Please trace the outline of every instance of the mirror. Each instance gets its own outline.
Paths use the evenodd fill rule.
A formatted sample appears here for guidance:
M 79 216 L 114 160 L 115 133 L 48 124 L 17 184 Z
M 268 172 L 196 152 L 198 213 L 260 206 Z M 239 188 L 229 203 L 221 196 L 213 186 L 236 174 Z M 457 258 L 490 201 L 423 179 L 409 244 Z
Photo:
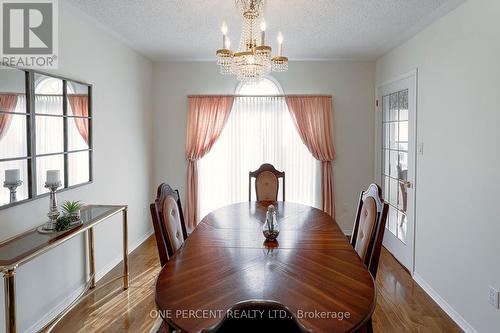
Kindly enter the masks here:
M 46 194 L 48 190 L 44 187 L 48 170 L 60 170 L 62 190 L 92 182 L 91 105 L 91 85 L 28 70 L 23 70 L 2 66 L 0 70 L 0 182 L 0 209 Z

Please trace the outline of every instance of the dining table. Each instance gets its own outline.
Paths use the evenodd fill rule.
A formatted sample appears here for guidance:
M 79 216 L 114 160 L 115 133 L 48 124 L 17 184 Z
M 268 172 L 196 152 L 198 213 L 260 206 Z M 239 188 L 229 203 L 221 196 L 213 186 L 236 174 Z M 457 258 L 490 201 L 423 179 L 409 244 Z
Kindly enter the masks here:
M 351 245 L 334 218 L 319 209 L 303 204 L 288 202 L 274 202 L 278 220 L 279 234 L 275 242 L 266 241 L 262 231 L 269 202 L 242 202 L 220 208 L 205 216 L 189 236 L 183 245 L 160 271 L 155 288 L 155 299 L 158 313 L 169 326 L 183 332 L 201 332 L 218 324 L 234 304 L 250 300 L 262 300 L 279 302 L 287 308 L 303 326 L 314 332 L 353 332 L 362 326 L 371 316 L 374 310 L 376 294 L 375 284 L 370 273 Z

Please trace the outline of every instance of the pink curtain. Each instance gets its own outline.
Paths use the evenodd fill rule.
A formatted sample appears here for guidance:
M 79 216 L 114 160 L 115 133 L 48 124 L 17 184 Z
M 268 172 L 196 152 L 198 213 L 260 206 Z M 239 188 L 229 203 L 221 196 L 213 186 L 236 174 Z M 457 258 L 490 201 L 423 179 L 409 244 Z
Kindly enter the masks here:
M 0 93 L 0 112 L 14 112 L 17 101 L 17 95 L 9 93 Z M 7 113 L 0 113 L 0 140 L 5 134 L 9 126 L 12 115 Z
M 188 116 L 187 127 L 186 150 L 186 159 L 188 160 L 187 181 L 187 188 L 186 211 L 188 228 L 193 231 L 198 221 L 198 180 L 197 161 L 209 152 L 219 137 L 225 125 L 230 114 L 234 99 L 232 96 L 190 96 L 188 102 Z
M 88 117 L 89 112 L 88 107 L 88 95 L 69 95 L 68 97 L 74 116 L 83 117 Z M 89 144 L 89 128 L 88 124 L 89 122 L 88 118 L 73 118 L 76 126 L 80 134 L 86 143 Z
M 307 147 L 313 156 L 322 163 L 322 169 L 321 173 L 322 177 L 322 208 L 325 212 L 334 217 L 335 212 L 332 162 L 335 158 L 335 151 L 332 132 L 332 103 L 331 96 L 287 96 L 286 100 L 292 119 L 296 127 L 303 142 Z

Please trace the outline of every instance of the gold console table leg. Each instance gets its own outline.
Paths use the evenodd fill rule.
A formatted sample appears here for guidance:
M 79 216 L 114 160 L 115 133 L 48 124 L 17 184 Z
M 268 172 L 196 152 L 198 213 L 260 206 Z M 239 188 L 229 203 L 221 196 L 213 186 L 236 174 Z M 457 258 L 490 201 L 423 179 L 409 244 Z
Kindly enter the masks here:
M 89 260 L 90 280 L 90 289 L 91 289 L 95 288 L 96 284 L 95 283 L 95 266 L 94 245 L 94 237 L 93 228 L 88 229 L 89 247 Z
M 123 263 L 124 267 L 123 278 L 123 288 L 124 290 L 128 289 L 129 285 L 129 279 L 128 258 L 128 226 L 127 228 L 128 220 L 128 208 L 123 209 Z
M 4 276 L 4 283 L 5 305 L 5 315 L 6 333 L 16 333 L 16 302 L 15 279 L 15 269 L 10 269 L 3 272 Z

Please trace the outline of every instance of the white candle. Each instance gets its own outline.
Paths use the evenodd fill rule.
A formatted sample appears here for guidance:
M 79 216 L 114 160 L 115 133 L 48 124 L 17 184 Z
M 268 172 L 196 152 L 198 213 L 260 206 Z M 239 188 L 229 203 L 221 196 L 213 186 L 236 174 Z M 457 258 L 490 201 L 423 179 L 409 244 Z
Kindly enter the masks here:
M 8 184 L 15 184 L 21 180 L 20 169 L 7 169 L 9 170 L 5 170 L 5 183 Z
M 55 185 L 60 183 L 60 171 L 58 170 L 48 170 L 46 176 L 46 184 L 51 185 Z

